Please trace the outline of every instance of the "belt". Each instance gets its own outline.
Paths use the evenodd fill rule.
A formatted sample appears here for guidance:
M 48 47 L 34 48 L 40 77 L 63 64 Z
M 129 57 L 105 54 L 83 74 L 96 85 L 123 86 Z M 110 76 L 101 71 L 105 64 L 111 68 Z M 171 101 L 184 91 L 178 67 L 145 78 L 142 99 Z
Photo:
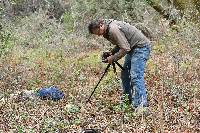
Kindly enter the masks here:
M 134 49 L 139 48 L 149 47 L 151 45 L 148 43 L 144 44 L 143 46 L 139 46 L 137 45 L 133 46 L 129 52 L 128 53 L 128 54 L 132 52 Z

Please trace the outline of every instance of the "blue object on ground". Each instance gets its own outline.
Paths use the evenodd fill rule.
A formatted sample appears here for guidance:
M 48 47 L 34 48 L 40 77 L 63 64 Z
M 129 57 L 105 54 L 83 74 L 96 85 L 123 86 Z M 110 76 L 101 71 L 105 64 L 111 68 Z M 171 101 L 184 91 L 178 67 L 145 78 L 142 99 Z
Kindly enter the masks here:
M 64 93 L 61 91 L 56 87 L 52 86 L 53 87 L 46 87 L 42 88 L 37 91 L 37 96 L 38 96 L 43 99 L 50 99 L 55 101 L 59 100 L 64 97 Z

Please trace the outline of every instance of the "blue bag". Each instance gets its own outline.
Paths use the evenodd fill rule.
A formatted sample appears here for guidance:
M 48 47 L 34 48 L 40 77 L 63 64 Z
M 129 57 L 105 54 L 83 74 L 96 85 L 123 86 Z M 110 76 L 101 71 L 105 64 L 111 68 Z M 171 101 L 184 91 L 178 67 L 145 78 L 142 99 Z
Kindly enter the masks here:
M 60 91 L 57 87 L 51 86 L 53 87 L 46 87 L 42 88 L 37 91 L 37 96 L 38 96 L 42 99 L 50 99 L 55 101 L 59 100 L 64 97 L 64 93 Z

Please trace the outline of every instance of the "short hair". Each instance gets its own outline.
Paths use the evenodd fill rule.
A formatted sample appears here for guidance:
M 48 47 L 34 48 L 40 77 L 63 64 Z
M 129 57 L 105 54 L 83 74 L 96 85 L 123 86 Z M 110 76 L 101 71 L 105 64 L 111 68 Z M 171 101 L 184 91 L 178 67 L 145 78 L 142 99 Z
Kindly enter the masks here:
M 92 21 L 91 21 L 88 26 L 89 33 L 93 34 L 93 30 L 100 27 L 99 26 L 99 25 L 104 23 L 103 19 L 97 19 Z

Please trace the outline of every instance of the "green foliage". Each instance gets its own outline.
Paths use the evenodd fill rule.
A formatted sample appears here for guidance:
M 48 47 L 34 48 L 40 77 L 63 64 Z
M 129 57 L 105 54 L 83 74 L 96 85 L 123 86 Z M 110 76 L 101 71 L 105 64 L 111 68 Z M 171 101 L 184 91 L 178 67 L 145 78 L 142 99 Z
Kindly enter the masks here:
M 11 33 L 5 31 L 1 31 L 0 34 L 0 40 L 1 38 L 0 45 L 0 57 L 7 55 L 12 49 L 13 47 L 13 41 Z
M 24 133 L 24 131 L 23 127 L 19 126 L 18 127 L 17 131 L 20 133 Z
M 77 118 L 73 120 L 72 123 L 73 124 L 77 125 L 81 124 L 81 122 L 79 118 Z
M 72 14 L 72 12 L 68 11 L 64 13 L 63 18 L 64 26 L 66 30 L 67 33 L 72 33 L 74 30 L 74 20 Z
M 106 91 L 111 91 L 111 93 L 113 89 L 119 87 L 120 83 L 117 77 L 117 76 L 113 71 L 112 67 L 110 67 L 109 71 L 106 76 L 102 82 L 102 88 L 106 89 Z
M 122 100 L 121 103 L 116 105 L 116 106 L 113 107 L 115 111 L 120 112 L 125 112 L 126 113 L 131 112 L 131 108 L 132 108 L 130 104 L 129 103 L 128 95 L 125 94 L 121 97 L 123 98 L 123 102 Z
M 151 5 L 152 3 L 153 5 L 153 1 L 151 0 L 145 0 L 147 3 Z
M 80 109 L 77 105 L 70 104 L 67 104 L 65 107 L 65 113 L 68 114 L 72 114 L 77 113 L 81 110 Z
M 79 60 L 78 64 L 81 66 L 88 65 L 88 64 L 92 66 L 95 66 L 100 63 L 99 54 L 98 50 L 97 52 L 92 53 L 84 58 L 83 60 Z

